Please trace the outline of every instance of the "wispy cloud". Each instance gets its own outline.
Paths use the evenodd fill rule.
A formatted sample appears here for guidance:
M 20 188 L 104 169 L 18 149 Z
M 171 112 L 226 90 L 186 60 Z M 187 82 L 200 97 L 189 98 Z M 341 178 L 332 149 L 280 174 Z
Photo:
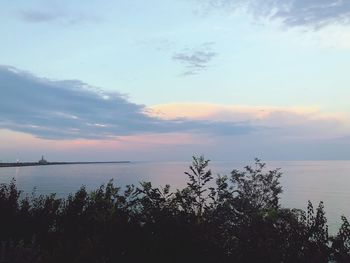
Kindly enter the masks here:
M 183 73 L 183 75 L 193 75 L 197 74 L 201 71 L 206 69 L 209 65 L 213 58 L 217 56 L 217 53 L 213 51 L 211 47 L 213 43 L 203 43 L 199 48 L 193 49 L 185 49 L 180 52 L 177 52 L 173 54 L 172 59 L 185 65 L 186 69 Z
M 245 11 L 253 15 L 257 18 L 266 18 L 274 20 L 276 19 L 281 21 L 284 25 L 292 27 L 299 26 L 305 26 L 315 28 L 319 28 L 328 25 L 337 23 L 340 24 L 348 24 L 350 21 L 350 1 L 344 0 L 264 0 L 209 0 L 210 6 L 212 7 L 238 11 Z
M 19 16 L 22 21 L 29 23 L 44 23 L 55 22 L 65 24 L 75 24 L 83 22 L 99 21 L 99 18 L 93 16 L 80 13 L 72 12 L 65 12 L 61 10 L 35 10 L 29 9 L 31 10 L 22 10 L 19 12 Z
M 172 104 L 156 105 L 151 107 L 151 111 L 153 115 L 169 120 L 179 118 L 204 121 L 213 119 L 225 122 L 233 121 L 245 123 L 251 123 L 256 127 L 264 127 L 265 129 L 259 131 L 261 135 L 263 133 L 276 136 L 276 138 L 285 139 L 295 138 L 312 140 L 317 138 L 322 139 L 339 138 L 345 136 L 350 133 L 350 118 L 345 114 L 337 113 L 331 114 L 323 112 L 318 107 L 288 107 L 256 106 L 223 105 L 204 103 L 174 103 Z
M 73 139 L 77 138 L 92 139 L 110 139 L 119 136 L 156 133 L 190 132 L 206 134 L 230 135 L 250 133 L 255 128 L 247 123 L 229 121 L 225 122 L 205 120 L 204 121 L 179 119 L 173 120 L 166 120 L 148 115 L 145 106 L 132 103 L 119 93 L 100 91 L 80 81 L 75 80 L 55 81 L 36 77 L 30 74 L 9 66 L 0 66 L 0 88 L 1 92 L 0 101 L 0 128 L 32 134 L 40 138 L 55 139 Z
M 60 16 L 57 14 L 50 13 L 38 11 L 30 10 L 20 11 L 20 15 L 23 21 L 29 22 L 32 23 L 38 23 L 52 21 L 59 18 Z

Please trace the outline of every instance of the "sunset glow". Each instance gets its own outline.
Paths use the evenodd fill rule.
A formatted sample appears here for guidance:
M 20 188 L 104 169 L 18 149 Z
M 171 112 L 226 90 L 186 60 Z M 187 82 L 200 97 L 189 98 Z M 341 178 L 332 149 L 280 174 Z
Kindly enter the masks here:
M 0 110 L 1 160 L 38 159 L 43 153 L 56 160 L 72 159 L 85 160 L 104 159 L 171 160 L 186 159 L 194 153 L 210 154 L 215 159 L 243 158 L 255 155 L 271 159 L 349 159 L 350 111 L 348 105 L 350 96 L 348 71 L 350 56 L 348 16 L 348 4 L 338 2 L 328 7 L 332 12 L 324 12 L 327 5 L 321 5 L 314 1 L 309 2 L 297 1 L 287 9 L 275 1 L 246 0 L 234 1 L 152 1 L 137 1 L 132 4 L 124 2 L 102 4 L 98 1 L 92 1 L 88 4 L 78 1 L 70 2 L 24 1 L 7 3 L 0 11 L 1 33 L 7 39 L 0 44 L 1 65 L 0 70 Z M 239 149 L 241 156 L 226 156 L 229 148 Z M 308 14 L 309 20 L 303 18 Z

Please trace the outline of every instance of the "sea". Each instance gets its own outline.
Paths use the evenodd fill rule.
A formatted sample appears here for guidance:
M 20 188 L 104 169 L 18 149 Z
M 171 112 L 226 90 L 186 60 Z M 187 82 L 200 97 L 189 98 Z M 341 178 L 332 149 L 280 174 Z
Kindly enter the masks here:
M 7 184 L 14 179 L 19 190 L 23 191 L 23 196 L 35 193 L 35 195 L 54 193 L 59 197 L 63 198 L 76 191 L 83 185 L 90 191 L 112 180 L 117 185 L 122 187 L 128 184 L 138 184 L 143 181 L 151 181 L 152 185 L 158 187 L 170 184 L 173 190 L 179 189 L 186 186 L 187 178 L 184 172 L 189 170 L 190 162 L 131 162 L 130 163 L 96 164 L 50 165 L 49 166 L 15 167 L 0 168 L 0 183 Z M 330 233 L 335 234 L 341 223 L 340 215 L 345 215 L 350 221 L 350 161 L 271 161 L 267 163 L 266 170 L 280 168 L 283 174 L 280 180 L 283 190 L 280 201 L 282 206 L 288 208 L 296 208 L 306 210 L 309 199 L 316 208 L 321 200 L 324 204 Z M 214 176 L 221 175 L 229 175 L 233 169 L 242 170 L 244 166 L 254 164 L 247 162 L 211 162 L 209 166 Z

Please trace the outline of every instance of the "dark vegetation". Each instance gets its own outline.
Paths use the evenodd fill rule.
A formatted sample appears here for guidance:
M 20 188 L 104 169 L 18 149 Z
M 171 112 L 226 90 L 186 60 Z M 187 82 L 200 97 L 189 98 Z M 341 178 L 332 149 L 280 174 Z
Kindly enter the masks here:
M 334 236 L 328 235 L 327 222 L 322 201 L 315 210 L 310 202 L 307 211 L 281 208 L 279 202 L 279 196 L 282 191 L 279 181 L 281 174 L 279 170 L 265 171 L 264 164 L 257 160 L 253 166 L 247 166 L 243 171 L 233 170 L 230 176 L 219 176 L 215 182 L 208 167 L 208 161 L 201 157 L 194 157 L 188 175 L 189 180 L 186 189 L 171 191 L 169 184 L 162 188 L 155 188 L 148 182 L 141 183 L 138 187 L 131 185 L 122 190 L 111 182 L 90 193 L 83 187 L 73 195 L 59 200 L 55 195 L 23 197 L 17 189 L 14 180 L 10 185 L 0 185 L 0 262 L 94 262 L 98 263 L 109 262 L 270 262 L 277 262 L 350 262 L 350 224 L 344 216 L 338 233 Z

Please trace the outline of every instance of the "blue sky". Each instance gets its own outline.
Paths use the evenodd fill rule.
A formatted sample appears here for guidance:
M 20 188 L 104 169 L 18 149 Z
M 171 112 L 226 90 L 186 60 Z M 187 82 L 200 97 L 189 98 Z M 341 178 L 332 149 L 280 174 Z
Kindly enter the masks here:
M 101 156 L 114 156 L 118 158 L 186 160 L 193 153 L 204 153 L 216 159 L 263 157 L 273 159 L 348 159 L 349 112 L 350 89 L 348 90 L 350 61 L 350 3 L 342 0 L 289 0 L 285 1 L 271 0 L 205 0 L 151 1 L 132 0 L 125 1 L 1 1 L 0 18 L 0 65 L 1 114 L 0 133 L 8 143 L 0 152 L 4 159 L 33 158 L 47 152 L 57 159 L 61 159 L 73 152 L 80 159 L 95 159 Z M 227 157 L 231 148 L 237 145 L 243 156 Z M 86 148 L 99 153 L 86 155 Z M 104 147 L 104 142 L 115 147 Z M 74 149 L 66 145 L 77 145 Z M 41 146 L 33 150 L 33 145 Z M 57 103 L 46 103 L 51 100 Z

